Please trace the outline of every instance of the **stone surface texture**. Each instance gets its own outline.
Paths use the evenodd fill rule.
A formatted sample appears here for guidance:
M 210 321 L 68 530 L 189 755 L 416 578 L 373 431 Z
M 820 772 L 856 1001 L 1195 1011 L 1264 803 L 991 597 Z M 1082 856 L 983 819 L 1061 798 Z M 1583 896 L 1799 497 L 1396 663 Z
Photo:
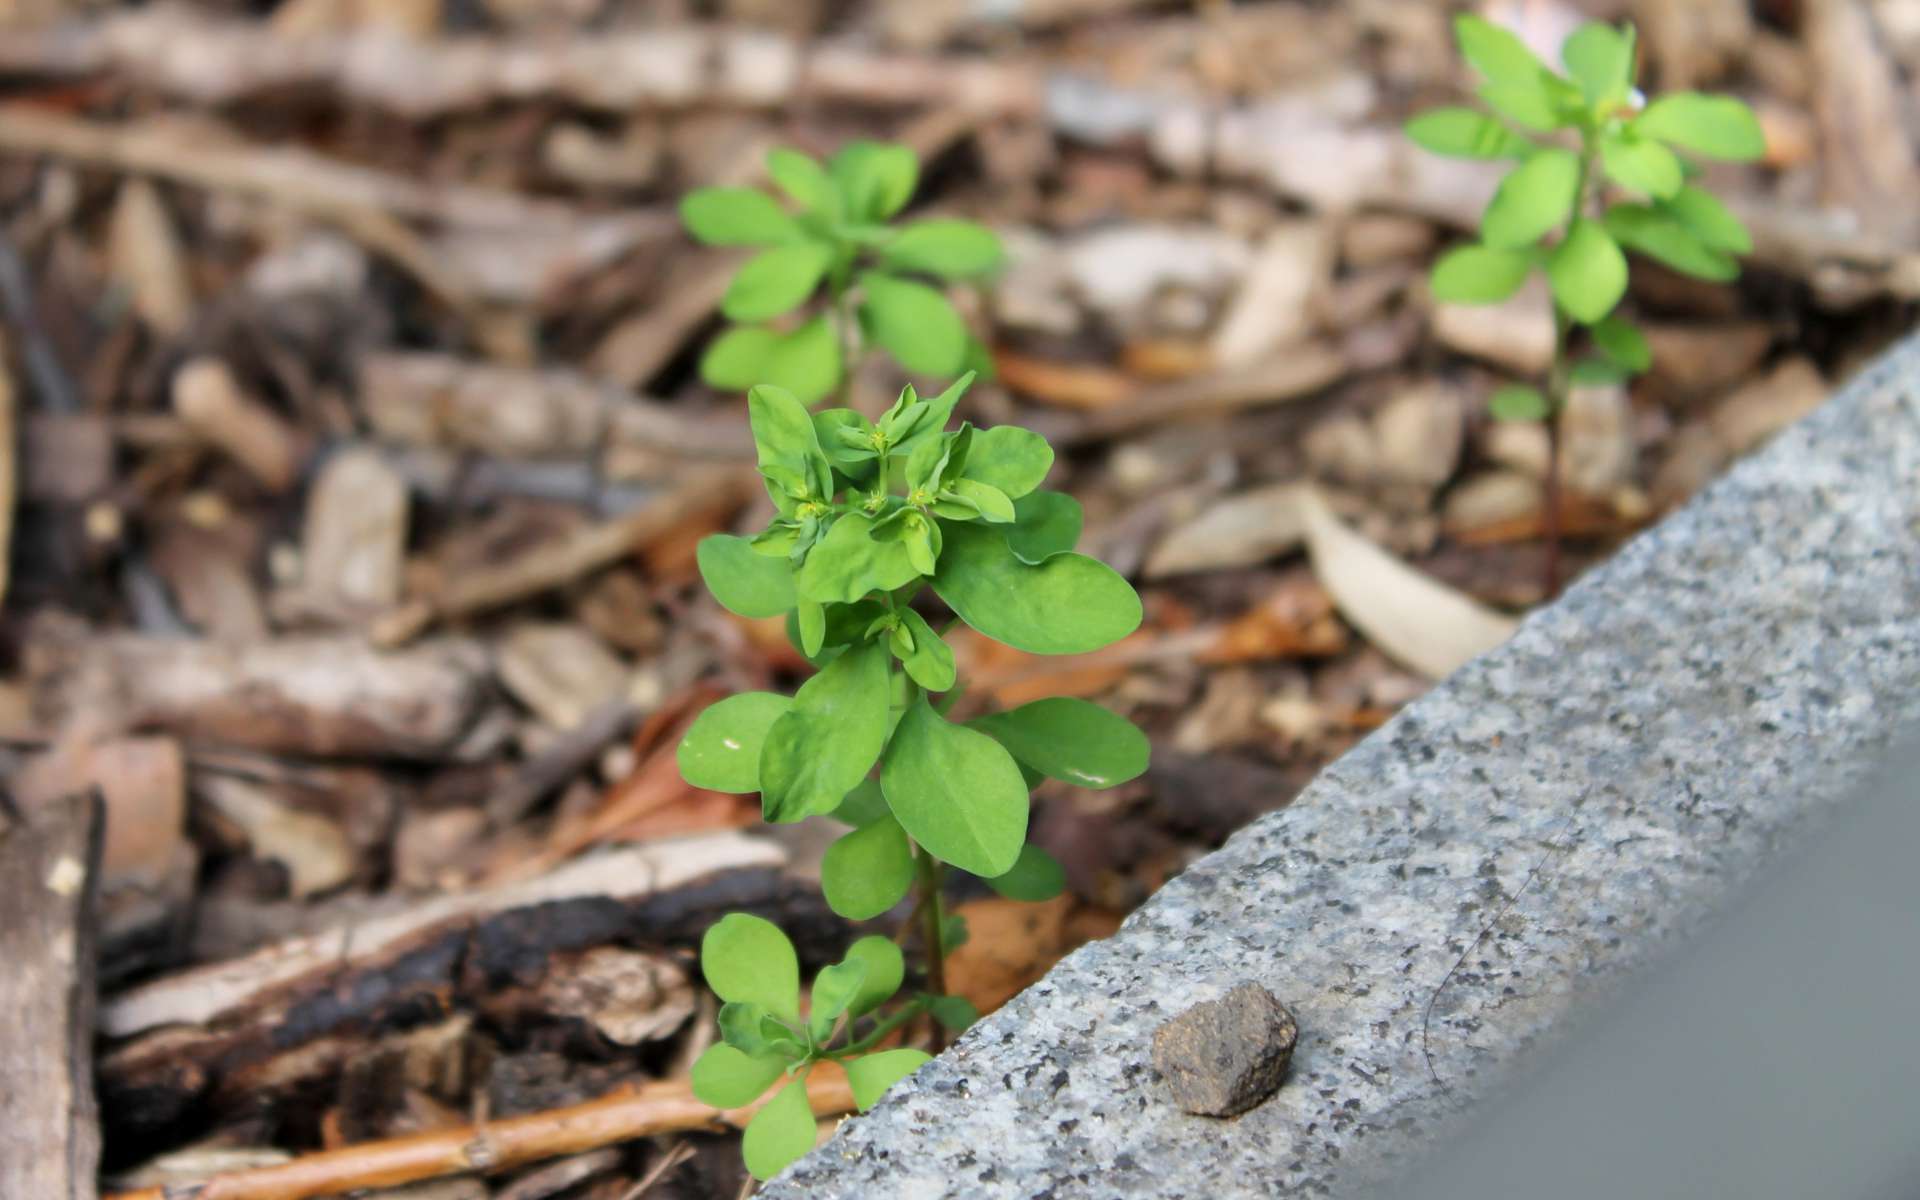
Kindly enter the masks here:
M 1245 982 L 1218 999 L 1200 1002 L 1160 1026 L 1153 1035 L 1151 1060 L 1173 1102 L 1185 1112 L 1223 1117 L 1239 1115 L 1271 1096 L 1284 1079 L 1299 1032 L 1294 1018 L 1264 986 Z
M 762 1192 L 768 1200 L 862 1197 L 1140 1197 L 1343 1196 L 1363 1193 L 1436 1137 L 1531 1047 L 1564 1031 L 1595 996 L 1721 908 L 1740 886 L 1835 811 L 1920 706 L 1920 339 L 1872 364 L 1843 392 L 1524 623 L 1512 641 L 1466 666 L 1323 773 L 1292 806 L 1260 820 L 1166 886 L 1111 938 L 1078 951 Z M 1245 982 L 1260 982 L 1287 1001 L 1302 1031 L 1288 1080 L 1270 1100 L 1231 1122 L 1185 1114 L 1165 1098 L 1149 1061 L 1150 1033 L 1170 1016 Z

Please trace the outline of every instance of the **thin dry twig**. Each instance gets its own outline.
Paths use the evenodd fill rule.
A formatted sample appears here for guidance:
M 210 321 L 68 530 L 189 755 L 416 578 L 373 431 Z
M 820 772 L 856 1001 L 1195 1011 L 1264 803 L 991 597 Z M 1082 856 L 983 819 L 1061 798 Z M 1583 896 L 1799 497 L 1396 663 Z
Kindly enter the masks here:
M 358 1144 L 299 1157 L 283 1163 L 220 1175 L 196 1185 L 145 1188 L 110 1195 L 106 1200 L 162 1200 L 189 1194 L 196 1200 L 300 1200 L 371 1188 L 386 1188 L 458 1174 L 492 1171 L 666 1133 L 742 1128 L 771 1096 L 741 1108 L 720 1111 L 695 1099 L 687 1084 L 667 1082 L 577 1105 L 431 1133 Z M 850 1086 L 841 1072 L 816 1071 L 807 1081 L 808 1098 L 816 1117 L 838 1116 L 855 1108 Z

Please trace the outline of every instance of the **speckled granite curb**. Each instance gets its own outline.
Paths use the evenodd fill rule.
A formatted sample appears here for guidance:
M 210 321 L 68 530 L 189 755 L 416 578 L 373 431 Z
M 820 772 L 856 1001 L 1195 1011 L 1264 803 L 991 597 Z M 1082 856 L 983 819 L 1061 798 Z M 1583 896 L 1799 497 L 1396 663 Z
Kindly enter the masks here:
M 1920 712 L 1920 339 L 1885 357 L 1829 403 L 1527 622 L 1509 644 L 1467 666 L 1331 767 L 1289 808 L 1259 821 L 1162 890 L 1111 939 L 1085 947 L 760 1194 L 769 1200 L 952 1197 L 1205 1197 L 1349 1195 L 1366 1191 L 1439 1131 L 1527 1047 L 1556 1032 L 1585 1000 L 1716 909 L 1729 893 L 1845 797 L 1900 728 Z M 1293 1006 L 1302 1030 L 1289 1081 L 1268 1103 L 1231 1122 L 1184 1115 L 1163 1100 L 1148 1064 L 1152 1029 L 1174 1012 L 1252 979 Z

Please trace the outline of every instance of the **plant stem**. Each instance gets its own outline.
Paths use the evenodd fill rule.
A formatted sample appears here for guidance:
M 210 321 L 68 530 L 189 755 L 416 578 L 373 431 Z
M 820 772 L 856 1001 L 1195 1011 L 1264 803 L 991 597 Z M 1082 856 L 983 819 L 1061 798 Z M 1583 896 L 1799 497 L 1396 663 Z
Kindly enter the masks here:
M 945 995 L 947 987 L 944 962 L 943 909 L 941 898 L 942 864 L 923 848 L 916 846 L 915 853 L 925 946 L 926 992 L 936 996 Z M 944 1048 L 944 1031 L 935 1021 L 931 1034 L 935 1054 Z
M 899 1009 L 877 1024 L 861 1038 L 834 1052 L 834 1056 L 839 1057 L 861 1053 L 873 1046 L 895 1029 L 926 1011 L 929 1002 L 924 998 L 917 998 L 908 1002 Z
M 1574 321 L 1556 300 L 1553 304 L 1554 348 L 1546 387 L 1547 413 L 1545 419 L 1548 452 L 1543 483 L 1543 532 L 1547 546 L 1543 574 L 1543 601 L 1552 601 L 1559 593 L 1561 572 L 1561 442 L 1560 419 L 1570 394 L 1571 374 L 1569 347 Z M 1573 222 L 1583 218 L 1589 206 L 1589 191 L 1593 176 L 1594 143 L 1589 134 L 1580 159 L 1569 231 Z

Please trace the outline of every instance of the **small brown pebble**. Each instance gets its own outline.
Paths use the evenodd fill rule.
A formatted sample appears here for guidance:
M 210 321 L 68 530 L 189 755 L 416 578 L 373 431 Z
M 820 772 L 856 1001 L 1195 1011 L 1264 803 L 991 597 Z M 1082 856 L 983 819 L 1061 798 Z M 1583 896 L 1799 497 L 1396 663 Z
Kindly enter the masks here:
M 1297 1025 L 1291 1013 L 1264 986 L 1248 983 L 1239 985 L 1218 999 L 1200 1003 L 1162 1024 L 1153 1036 L 1152 1060 L 1175 1104 L 1188 1113 L 1223 1117 L 1239 1115 L 1262 1102 L 1281 1085 L 1297 1039 Z

